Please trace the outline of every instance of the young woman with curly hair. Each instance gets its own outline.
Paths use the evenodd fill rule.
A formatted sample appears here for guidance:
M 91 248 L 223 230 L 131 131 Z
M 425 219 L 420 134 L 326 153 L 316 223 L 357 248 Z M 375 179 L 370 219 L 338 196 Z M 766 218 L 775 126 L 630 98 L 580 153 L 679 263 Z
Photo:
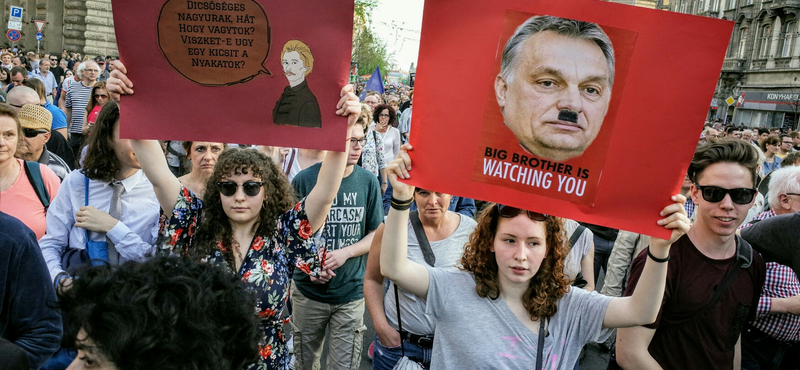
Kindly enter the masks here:
M 566 251 L 562 248 L 564 235 L 562 220 L 555 217 L 502 205 L 493 204 L 481 214 L 463 254 L 459 271 L 431 268 L 409 261 L 407 257 L 408 207 L 414 188 L 401 182 L 397 178 L 408 179 L 411 162 L 406 151 L 412 148 L 406 144 L 400 154 L 387 168 L 394 190 L 391 210 L 386 221 L 380 258 L 381 273 L 399 286 L 426 300 L 426 313 L 437 319 L 430 368 L 439 369 L 493 368 L 524 369 L 573 369 L 583 346 L 590 341 L 603 341 L 611 331 L 602 329 L 647 324 L 656 319 L 665 287 L 668 254 L 671 243 L 687 232 L 689 223 L 682 205 L 686 199 L 679 195 L 673 196 L 670 204 L 661 211 L 658 223 L 671 231 L 670 241 L 653 238 L 650 250 L 652 260 L 645 265 L 646 285 L 639 285 L 632 297 L 613 298 L 580 289 L 571 289 L 563 270 Z
M 158 142 L 151 140 L 132 140 L 133 148 L 153 186 L 164 215 L 159 237 L 158 248 L 161 253 L 186 255 L 225 268 L 245 282 L 258 295 L 256 310 L 262 337 L 259 348 L 260 360 L 250 365 L 248 369 L 288 369 L 288 354 L 282 329 L 285 322 L 281 317 L 288 294 L 292 274 L 296 268 L 315 277 L 320 275 L 326 251 L 318 247 L 312 237 L 323 225 L 336 195 L 346 167 L 350 136 L 363 130 L 355 124 L 360 112 L 360 105 L 349 84 L 342 90 L 335 114 L 348 117 L 346 141 L 343 136 L 343 152 L 329 151 L 322 164 L 316 186 L 306 198 L 297 202 L 286 178 L 270 158 L 254 149 L 229 149 L 220 155 L 213 173 L 207 182 L 202 200 L 184 186 L 171 172 Z M 123 91 L 130 93 L 130 81 L 125 75 L 125 66 L 117 62 L 108 84 L 108 89 L 113 97 Z

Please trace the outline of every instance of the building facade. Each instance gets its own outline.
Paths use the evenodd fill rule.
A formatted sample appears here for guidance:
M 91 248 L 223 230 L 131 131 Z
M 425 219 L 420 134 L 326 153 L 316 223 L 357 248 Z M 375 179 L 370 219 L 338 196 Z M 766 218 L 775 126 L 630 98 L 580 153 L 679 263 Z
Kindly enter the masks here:
M 41 54 L 60 52 L 65 49 L 70 52 L 77 52 L 87 56 L 118 56 L 111 5 L 111 0 L 3 0 L 4 7 L 0 12 L 5 31 L 9 17 L 10 6 L 18 6 L 23 8 L 22 37 L 20 41 L 13 43 L 14 46 L 23 50 L 37 50 L 36 36 L 37 30 L 35 21 L 44 21 L 45 25 L 42 30 L 43 38 L 39 44 L 39 50 Z M 13 44 L 4 37 L 0 44 L 4 47 L 9 47 Z
M 750 127 L 781 127 L 787 130 L 797 128 L 800 111 L 800 40 L 797 23 L 800 12 L 800 0 L 672 0 L 671 3 L 660 4 L 660 8 L 678 12 L 718 18 L 734 22 L 734 27 L 712 104 L 709 113 L 709 119 L 717 118 L 736 125 L 743 124 Z M 730 106 L 724 101 L 729 97 L 733 97 L 735 102 Z

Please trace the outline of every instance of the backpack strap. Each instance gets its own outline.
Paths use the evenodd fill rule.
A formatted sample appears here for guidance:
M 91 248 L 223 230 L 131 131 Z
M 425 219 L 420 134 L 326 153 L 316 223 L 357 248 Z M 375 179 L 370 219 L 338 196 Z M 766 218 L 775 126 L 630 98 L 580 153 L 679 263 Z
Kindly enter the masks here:
M 38 162 L 29 161 L 25 161 L 24 169 L 25 168 L 26 175 L 36 194 L 43 206 L 45 211 L 48 210 L 50 203 L 50 196 L 45 186 L 42 176 L 39 164 Z
M 418 214 L 418 210 L 410 212 L 409 216 L 413 228 L 417 238 L 418 243 L 423 254 L 425 260 L 430 266 L 434 267 L 435 261 L 435 256 L 432 250 L 420 219 Z

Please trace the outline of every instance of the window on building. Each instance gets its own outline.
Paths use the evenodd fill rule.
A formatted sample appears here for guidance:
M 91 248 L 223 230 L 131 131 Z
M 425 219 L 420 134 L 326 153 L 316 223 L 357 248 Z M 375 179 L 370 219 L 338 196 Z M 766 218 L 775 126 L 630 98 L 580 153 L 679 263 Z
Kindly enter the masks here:
M 695 10 L 698 12 L 702 12 L 706 10 L 704 7 L 704 1 L 700 0 L 698 4 L 698 8 Z
M 748 33 L 748 28 L 742 28 L 739 33 L 738 47 L 737 52 L 737 57 L 740 58 L 745 58 L 745 46 Z
M 736 0 L 728 0 L 728 9 L 734 9 L 736 6 Z
M 781 57 L 787 57 L 791 55 L 791 51 L 794 40 L 795 27 L 796 23 L 794 22 L 787 22 L 784 27 L 784 31 L 782 36 Z
M 745 0 L 744 5 L 751 5 L 753 4 L 753 0 Z
M 711 10 L 714 11 L 718 11 L 719 9 L 719 0 L 711 0 Z
M 762 28 L 761 35 L 759 39 L 759 43 L 758 56 L 764 58 L 768 56 L 769 51 L 770 47 L 771 35 L 771 26 L 767 25 Z

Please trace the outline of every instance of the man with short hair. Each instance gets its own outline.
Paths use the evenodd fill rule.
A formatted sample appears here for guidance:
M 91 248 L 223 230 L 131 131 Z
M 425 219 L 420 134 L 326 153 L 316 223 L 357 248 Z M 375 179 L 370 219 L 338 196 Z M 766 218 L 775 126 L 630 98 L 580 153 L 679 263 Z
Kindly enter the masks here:
M 16 66 L 9 71 L 10 77 L 12 83 L 7 86 L 5 91 L 8 93 L 15 87 L 21 85 L 23 81 L 27 78 L 27 71 L 24 67 Z
M 759 128 L 758 131 L 758 141 L 761 141 L 765 139 L 770 136 L 770 132 L 768 129 L 764 128 Z
M 91 98 L 91 92 L 100 71 L 96 62 L 90 60 L 80 64 L 77 71 L 78 75 L 82 75 L 82 82 L 70 84 L 66 94 L 65 104 L 67 120 L 69 125 L 68 130 L 70 135 L 69 142 L 75 156 L 78 157 L 78 151 L 82 143 L 82 128 L 86 107 Z
M 765 261 L 745 241 L 736 236 L 736 229 L 744 220 L 755 198 L 755 189 L 758 152 L 750 145 L 738 140 L 726 139 L 700 146 L 695 153 L 688 171 L 692 183 L 690 193 L 695 206 L 696 220 L 687 234 L 680 238 L 671 249 L 664 300 L 656 321 L 649 325 L 619 329 L 617 340 L 617 360 L 622 367 L 628 369 L 702 369 L 707 370 L 739 368 L 739 361 L 741 331 L 745 323 L 753 318 L 765 277 Z M 633 292 L 641 276 L 647 253 L 642 253 L 633 262 L 626 296 Z M 720 295 L 714 296 L 718 286 Z
M 51 130 L 52 114 L 46 109 L 38 105 L 30 104 L 26 104 L 18 111 L 18 117 L 22 130 L 21 140 L 16 153 L 17 157 L 24 160 L 36 162 L 47 165 L 62 181 L 70 171 L 70 168 L 64 160 L 55 154 L 48 151 L 45 145 L 51 137 Z
M 792 166 L 796 166 L 800 165 L 800 151 L 796 151 L 787 155 L 781 162 L 781 166 L 784 167 Z
M 381 192 L 377 177 L 370 172 L 356 165 L 366 139 L 362 125 L 355 125 L 349 130 L 350 143 L 348 160 L 341 184 L 327 220 L 321 241 L 326 244 L 327 255 L 323 275 L 319 278 L 313 278 L 299 271 L 295 272 L 292 296 L 293 318 L 291 322 L 294 335 L 294 352 L 296 356 L 296 369 L 319 369 L 322 349 L 325 340 L 326 328 L 330 327 L 330 340 L 326 369 L 358 369 L 365 328 L 363 322 L 365 303 L 363 295 L 363 282 L 366 260 L 364 256 L 369 250 L 375 231 L 383 220 Z M 315 164 L 300 172 L 294 177 L 292 184 L 300 197 L 307 196 L 316 184 L 320 164 Z
M 706 142 L 713 142 L 720 138 L 720 132 L 712 127 L 706 127 L 703 134 L 706 140 Z
M 363 102 L 368 105 L 370 106 L 373 111 L 377 105 L 383 104 L 383 100 L 381 96 L 378 92 L 371 90 L 367 91 L 367 92 Z
M 778 151 L 775 155 L 782 159 L 786 157 L 793 149 L 793 140 L 789 135 L 785 134 L 781 134 L 779 137 L 781 141 Z
M 781 129 L 779 128 L 770 128 L 769 131 L 769 136 L 779 136 L 781 132 Z
M 503 51 L 500 73 L 496 76 L 494 84 L 496 99 L 503 115 L 504 123 L 516 137 L 523 148 L 534 155 L 557 161 L 563 161 L 582 155 L 599 133 L 609 106 L 614 78 L 614 50 L 610 39 L 598 24 L 548 16 L 534 16 L 525 21 L 508 41 Z
M 34 77 L 38 79 L 44 83 L 46 92 L 46 100 L 52 104 L 58 85 L 54 74 L 50 72 L 50 59 L 42 59 L 39 64 L 39 72 Z

